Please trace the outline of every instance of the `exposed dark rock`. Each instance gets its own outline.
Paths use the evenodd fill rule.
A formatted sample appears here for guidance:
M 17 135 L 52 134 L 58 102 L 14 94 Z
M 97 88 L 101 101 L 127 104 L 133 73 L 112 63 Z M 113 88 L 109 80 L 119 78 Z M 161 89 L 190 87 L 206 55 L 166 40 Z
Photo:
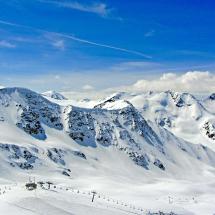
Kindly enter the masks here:
M 80 157 L 84 159 L 86 159 L 86 155 L 83 153 L 78 151 L 74 151 L 73 154 L 76 156 Z
M 154 163 L 153 164 L 162 170 L 165 170 L 165 166 L 163 164 L 159 159 L 155 159 Z
M 65 170 L 61 173 L 64 175 L 69 177 L 71 175 L 66 171 Z
M 31 152 L 26 148 L 25 147 L 21 147 L 17 145 L 9 144 L 0 144 L 0 149 L 7 152 L 7 155 L 10 161 L 10 165 L 13 167 L 17 166 L 24 170 L 33 169 L 34 166 L 33 165 L 36 161 L 38 158 Z
M 213 140 L 215 140 L 215 123 L 209 121 L 205 123 L 203 127 L 205 129 L 206 133 L 206 134 L 208 137 L 209 138 Z
M 61 164 L 61 165 L 65 166 L 66 164 L 63 158 L 65 153 L 64 151 L 63 153 L 63 150 L 55 148 L 52 148 L 47 150 L 47 155 L 51 160 L 57 164 Z
M 215 93 L 211 94 L 211 96 L 210 94 L 209 99 L 214 100 L 215 100 Z

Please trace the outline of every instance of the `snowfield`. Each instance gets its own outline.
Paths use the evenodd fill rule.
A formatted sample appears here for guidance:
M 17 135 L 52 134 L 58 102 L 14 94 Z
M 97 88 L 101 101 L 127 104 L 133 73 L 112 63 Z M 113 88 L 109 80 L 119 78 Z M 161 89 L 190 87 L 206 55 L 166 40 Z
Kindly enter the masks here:
M 43 189 L 39 187 L 36 191 L 27 191 L 23 183 L 13 184 L 1 185 L 0 204 L 1 214 L 16 214 L 20 215 L 27 214 L 45 214 L 49 215 L 68 214 L 105 214 L 157 214 L 162 211 L 160 214 L 168 214 L 172 215 L 177 214 L 214 214 L 214 182 L 209 183 L 195 184 L 191 182 L 185 181 L 178 182 L 174 181 L 157 181 L 159 182 L 145 183 L 144 185 L 132 186 L 129 187 L 125 184 L 121 183 L 118 191 L 114 192 L 114 190 L 108 191 L 106 187 L 103 192 L 98 192 L 95 197 L 94 202 L 92 202 L 92 194 L 90 190 L 82 190 L 73 188 L 77 186 L 67 186 L 71 183 L 52 185 L 49 191 L 47 184 Z M 106 194 L 108 192 L 110 196 Z M 105 185 L 108 186 L 113 184 Z
M 101 100 L 72 100 L 54 91 L 47 92 L 41 95 L 30 90 L 21 88 L 2 88 L 0 94 L 0 214 L 87 214 L 152 214 L 211 215 L 215 214 L 215 120 L 214 113 L 215 101 L 213 95 L 201 100 L 188 93 L 178 93 L 170 91 L 159 93 L 117 93 Z M 51 189 L 46 183 L 42 187 L 38 184 L 36 191 L 28 191 L 24 185 L 29 181 L 29 177 L 37 182 L 52 182 Z M 92 202 L 92 191 L 96 191 L 94 202 Z

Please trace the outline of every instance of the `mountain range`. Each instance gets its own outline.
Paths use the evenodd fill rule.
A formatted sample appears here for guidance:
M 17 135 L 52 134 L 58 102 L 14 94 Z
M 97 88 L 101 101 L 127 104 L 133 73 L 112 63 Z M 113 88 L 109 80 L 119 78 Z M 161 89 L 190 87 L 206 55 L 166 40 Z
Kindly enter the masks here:
M 163 182 L 171 181 L 178 182 L 200 183 L 207 180 L 210 187 L 215 175 L 215 93 L 202 98 L 198 98 L 188 93 L 180 93 L 171 91 L 138 93 L 119 92 L 99 100 L 91 100 L 87 99 L 74 102 L 59 93 L 53 91 L 40 94 L 24 88 L 1 88 L 0 93 L 0 161 L 1 181 L 20 182 L 32 176 L 42 180 L 53 180 L 59 182 L 71 183 L 85 189 L 92 187 L 102 192 L 107 192 L 111 195 L 121 196 L 114 188 L 119 185 L 119 190 L 123 190 L 123 187 L 134 187 L 135 195 L 138 189 L 143 189 L 144 185 L 155 182 L 159 179 Z M 179 208 L 178 210 L 188 214 L 189 209 Z M 141 198 L 134 201 L 140 204 Z M 191 192 L 195 193 L 191 187 Z M 199 210 L 194 207 L 194 211 Z M 127 194 L 132 192 L 128 190 Z

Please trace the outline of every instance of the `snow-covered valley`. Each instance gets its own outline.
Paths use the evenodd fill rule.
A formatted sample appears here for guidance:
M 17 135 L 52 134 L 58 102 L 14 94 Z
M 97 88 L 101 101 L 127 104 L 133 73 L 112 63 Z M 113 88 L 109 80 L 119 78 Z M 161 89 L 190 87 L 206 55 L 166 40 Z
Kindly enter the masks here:
M 215 213 L 215 123 L 215 102 L 213 94 L 201 100 L 188 93 L 178 93 L 169 91 L 160 93 L 117 93 L 107 98 L 96 100 L 83 99 L 78 101 L 67 99 L 64 95 L 54 92 L 39 94 L 29 90 L 20 88 L 2 88 L 0 92 L 0 182 L 1 191 L 0 200 L 0 214 L 133 214 L 145 214 L 161 212 L 187 215 L 192 214 L 211 215 Z M 37 191 L 29 191 L 25 189 L 24 184 L 29 181 L 29 177 L 45 182 L 50 181 L 56 186 L 50 189 L 38 187 Z M 92 190 L 96 190 L 95 202 L 91 202 Z

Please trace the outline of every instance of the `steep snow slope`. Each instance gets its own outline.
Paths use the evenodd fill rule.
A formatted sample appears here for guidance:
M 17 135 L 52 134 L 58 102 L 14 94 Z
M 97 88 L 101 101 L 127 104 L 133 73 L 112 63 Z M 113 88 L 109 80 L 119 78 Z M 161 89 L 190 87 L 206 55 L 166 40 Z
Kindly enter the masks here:
M 59 183 L 72 184 L 87 190 L 92 189 L 108 193 L 112 196 L 122 196 L 123 191 L 126 196 L 130 193 L 133 198 L 126 197 L 130 201 L 134 199 L 141 207 L 141 199 L 147 200 L 149 193 L 144 197 L 144 189 L 149 189 L 151 182 L 156 186 L 153 195 L 160 189 L 158 185 L 171 178 L 173 186 L 177 183 L 182 185 L 192 183 L 203 184 L 206 177 L 208 182 L 214 181 L 215 152 L 209 148 L 200 144 L 194 144 L 187 142 L 171 133 L 174 129 L 160 123 L 162 113 L 170 114 L 172 122 L 177 122 L 178 116 L 185 120 L 188 116 L 197 122 L 204 116 L 212 116 L 194 97 L 184 94 L 181 102 L 179 97 L 168 92 L 161 94 L 125 95 L 127 94 L 114 95 L 93 108 L 82 108 L 69 105 L 62 105 L 50 101 L 38 94 L 29 90 L 20 88 L 5 88 L 0 90 L 0 166 L 2 183 L 27 180 L 28 176 L 34 176 L 39 180 L 51 180 Z M 155 204 L 155 208 L 151 202 L 148 207 L 158 210 L 162 204 Z M 162 188 L 166 197 L 171 190 Z M 163 208 L 170 210 L 167 203 Z M 190 185 L 189 189 L 198 190 Z M 183 209 L 179 206 L 174 206 L 180 210 Z M 148 201 L 155 201 L 154 197 Z M 186 113 L 178 108 L 183 108 Z M 136 192 L 140 189 L 140 194 Z M 192 111 L 193 115 L 189 116 Z

